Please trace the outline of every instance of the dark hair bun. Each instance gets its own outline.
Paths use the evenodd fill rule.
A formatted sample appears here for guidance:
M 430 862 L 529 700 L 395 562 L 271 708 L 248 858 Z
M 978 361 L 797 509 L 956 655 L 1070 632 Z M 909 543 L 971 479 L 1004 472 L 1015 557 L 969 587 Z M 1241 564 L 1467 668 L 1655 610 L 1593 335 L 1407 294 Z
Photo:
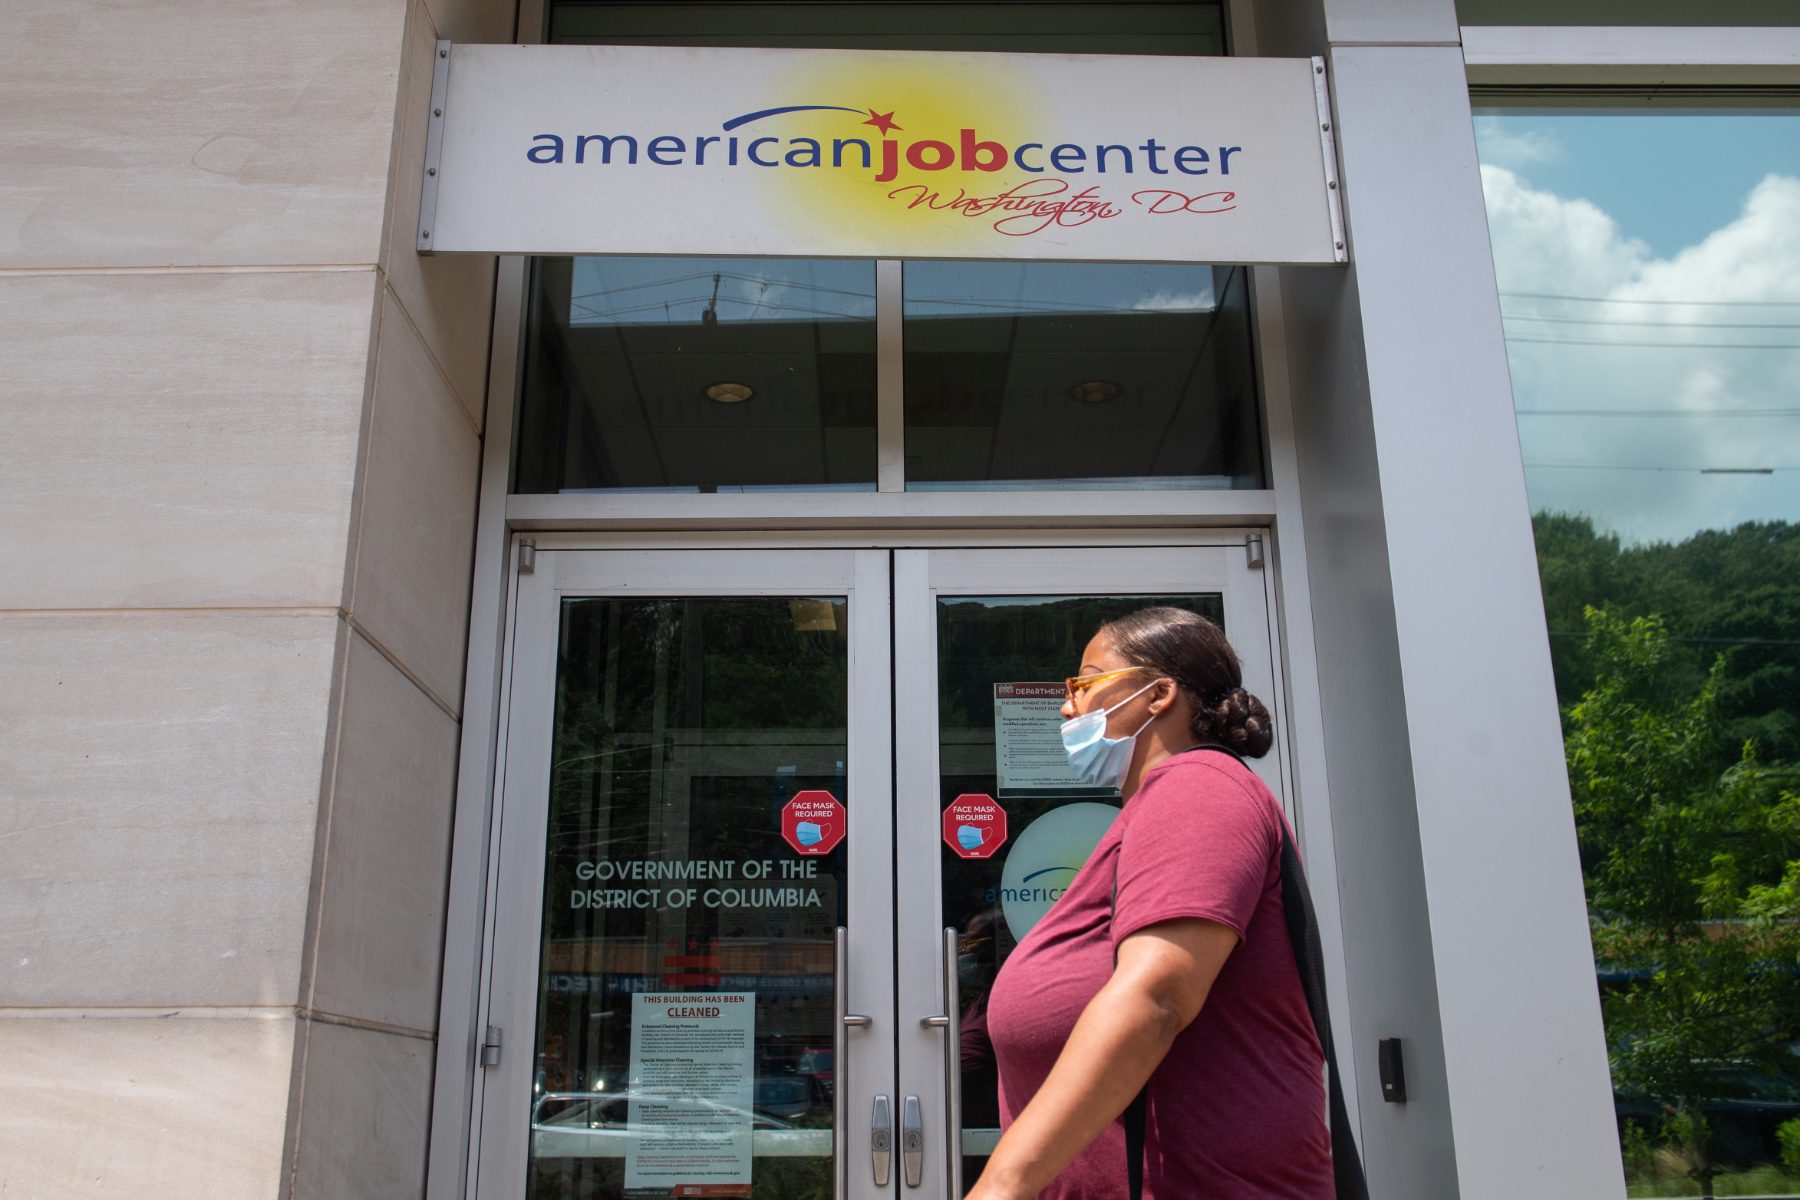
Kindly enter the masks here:
M 1167 675 L 1187 694 L 1193 707 L 1191 733 L 1196 743 L 1223 744 L 1246 758 L 1262 757 L 1272 745 L 1273 724 L 1262 702 L 1242 687 L 1241 663 L 1217 624 L 1192 611 L 1158 605 L 1132 612 L 1107 623 L 1098 631 L 1127 662 L 1151 668 Z
M 1272 724 L 1270 716 L 1262 702 L 1241 686 L 1229 693 L 1208 711 L 1211 732 L 1223 744 L 1245 756 L 1255 758 L 1266 754 L 1272 743 Z

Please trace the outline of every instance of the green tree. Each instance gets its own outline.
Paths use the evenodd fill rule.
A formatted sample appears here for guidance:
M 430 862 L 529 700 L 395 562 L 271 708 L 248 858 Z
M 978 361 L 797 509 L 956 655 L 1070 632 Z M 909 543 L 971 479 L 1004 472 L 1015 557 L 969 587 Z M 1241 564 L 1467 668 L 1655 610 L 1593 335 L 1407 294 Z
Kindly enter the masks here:
M 1691 690 L 1679 685 L 1687 674 L 1662 619 L 1589 608 L 1584 612 L 1593 683 L 1565 712 L 1567 756 L 1597 959 L 1605 973 L 1621 981 L 1602 992 L 1615 1084 L 1621 1092 L 1653 1098 L 1670 1110 L 1664 1137 L 1688 1142 L 1695 1174 L 1709 1184 L 1712 1171 L 1700 1108 L 1729 1091 L 1744 1073 L 1792 1068 L 1787 1046 L 1800 1026 L 1796 968 L 1800 967 L 1800 798 L 1782 786 L 1792 774 L 1759 766 L 1754 742 L 1743 743 L 1727 769 L 1717 766 L 1729 743 L 1718 695 L 1727 670 L 1721 657 Z
M 1541 512 L 1533 519 L 1558 695 L 1566 705 L 1593 686 L 1597 665 L 1583 625 L 1583 609 L 1591 604 L 1624 616 L 1663 615 L 1670 641 L 1662 668 L 1666 684 L 1695 692 L 1719 656 L 1725 658 L 1725 673 L 1714 682 L 1725 737 L 1718 742 L 1719 770 L 1728 767 L 1744 740 L 1755 739 L 1766 760 L 1800 761 L 1800 523 L 1751 521 L 1728 530 L 1703 530 L 1681 542 L 1626 546 L 1615 536 L 1597 531 L 1587 516 Z

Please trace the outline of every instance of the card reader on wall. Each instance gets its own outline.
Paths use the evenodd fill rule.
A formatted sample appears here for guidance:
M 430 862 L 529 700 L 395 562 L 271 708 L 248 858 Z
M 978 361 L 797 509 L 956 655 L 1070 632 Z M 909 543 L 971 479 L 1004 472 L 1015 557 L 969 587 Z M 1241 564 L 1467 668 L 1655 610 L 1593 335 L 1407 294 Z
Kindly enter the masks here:
M 1379 1078 L 1384 1102 L 1403 1103 L 1407 1100 L 1401 1039 L 1396 1037 L 1380 1039 L 1378 1045 Z

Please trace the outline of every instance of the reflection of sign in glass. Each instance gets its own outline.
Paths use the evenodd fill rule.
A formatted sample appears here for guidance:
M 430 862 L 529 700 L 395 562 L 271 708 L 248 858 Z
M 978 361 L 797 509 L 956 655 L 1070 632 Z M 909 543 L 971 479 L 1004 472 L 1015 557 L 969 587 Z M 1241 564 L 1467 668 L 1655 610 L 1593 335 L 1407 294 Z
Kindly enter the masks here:
M 1093 788 L 1074 777 L 1060 738 L 1061 707 L 1067 695 L 1064 683 L 1019 682 L 994 684 L 994 709 L 996 770 L 998 795 L 1076 790 L 1093 792 Z
M 742 1197 L 750 1195 L 755 993 L 745 992 L 685 993 L 641 993 L 635 996 L 632 1013 L 629 1124 L 631 1135 L 626 1143 L 625 1186 L 630 1195 Z
M 1009 930 L 1015 939 L 1022 939 L 1068 887 L 1120 810 L 1107 804 L 1084 802 L 1064 805 L 1042 815 L 1022 832 L 1003 864 L 1000 887 L 990 891 L 989 901 L 999 901 Z

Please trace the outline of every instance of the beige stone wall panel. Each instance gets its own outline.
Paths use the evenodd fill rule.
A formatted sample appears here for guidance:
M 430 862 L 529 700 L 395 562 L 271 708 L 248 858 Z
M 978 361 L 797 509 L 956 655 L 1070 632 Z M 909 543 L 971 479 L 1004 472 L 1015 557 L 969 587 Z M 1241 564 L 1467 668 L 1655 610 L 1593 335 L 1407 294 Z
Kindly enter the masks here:
M 462 42 L 508 43 L 513 41 L 517 4 L 508 0 L 422 0 L 430 11 L 439 36 Z
M 438 36 L 424 2 L 416 0 L 410 9 L 396 128 L 388 237 L 384 246 L 383 268 L 395 295 L 421 333 L 427 349 L 444 372 L 454 392 L 479 431 L 483 426 L 496 259 L 488 255 L 419 255 L 416 247 L 430 97 Z
M 369 644 L 354 635 L 349 640 L 340 733 L 327 825 L 310 1009 L 428 1033 L 435 1027 L 458 732 L 458 725 Z
M 306 1023 L 307 1041 L 299 1093 L 291 1200 L 350 1200 L 356 1198 L 411 1200 L 423 1196 L 434 1048 L 427 1040 L 314 1021 Z
M 341 620 L 332 615 L 0 615 L 0 874 L 0 1008 L 296 1005 L 301 960 Z M 47 1077 L 82 1086 L 88 1075 L 64 1063 Z
M 0 11 L 0 267 L 89 267 L 276 264 L 376 264 L 379 255 L 405 12 L 404 0 L 314 0 L 303 5 L 267 0 L 63 0 L 53 5 L 19 3 Z
M 150 1198 L 273 1200 L 281 1194 L 283 1148 L 292 1080 L 295 1023 L 291 1016 L 262 1019 L 199 1018 L 125 1019 L 0 1018 L 0 1196 L 25 1200 L 146 1200 Z
M 469 419 L 391 294 L 383 297 L 376 374 L 351 604 L 356 623 L 431 691 L 448 710 L 460 706 L 481 443 Z
M 0 608 L 339 606 L 343 600 L 353 492 L 368 368 L 376 273 L 347 272 L 38 276 L 0 277 L 0 326 L 8 330 L 9 351 L 0 356 L 0 408 L 8 433 L 0 442 L 0 598 Z

